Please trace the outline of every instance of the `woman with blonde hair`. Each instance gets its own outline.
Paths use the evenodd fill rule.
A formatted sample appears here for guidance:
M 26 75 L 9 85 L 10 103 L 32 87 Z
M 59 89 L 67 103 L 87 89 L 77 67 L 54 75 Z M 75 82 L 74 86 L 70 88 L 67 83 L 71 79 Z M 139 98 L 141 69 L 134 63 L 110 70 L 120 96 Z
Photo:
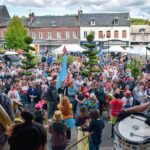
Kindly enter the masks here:
M 61 112 L 64 120 L 69 128 L 67 131 L 67 135 L 68 141 L 68 143 L 71 138 L 71 127 L 72 129 L 75 125 L 75 120 L 73 118 L 72 104 L 70 102 L 68 98 L 69 97 L 63 96 L 60 101 L 60 102 L 57 107 L 58 107 L 58 108 Z

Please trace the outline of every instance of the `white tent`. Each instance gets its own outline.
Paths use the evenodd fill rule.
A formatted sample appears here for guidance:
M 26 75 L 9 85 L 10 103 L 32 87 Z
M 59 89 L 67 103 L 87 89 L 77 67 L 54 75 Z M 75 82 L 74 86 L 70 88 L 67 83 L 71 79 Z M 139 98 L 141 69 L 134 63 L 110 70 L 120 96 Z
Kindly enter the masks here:
M 16 55 L 19 54 L 13 51 L 7 51 L 6 50 L 5 55 Z
M 136 46 L 131 49 L 127 51 L 127 53 L 137 55 L 146 55 L 146 51 L 147 51 L 147 55 L 150 55 L 150 51 L 148 50 L 143 46 Z
M 127 51 L 121 47 L 119 46 L 112 46 L 108 49 L 105 49 L 101 51 L 104 52 L 109 52 L 107 51 L 112 52 L 117 52 L 126 53 Z
M 85 51 L 85 49 L 81 47 L 77 44 L 64 44 L 62 45 L 53 51 L 57 54 L 63 54 L 63 49 L 65 45 L 67 52 L 81 52 Z

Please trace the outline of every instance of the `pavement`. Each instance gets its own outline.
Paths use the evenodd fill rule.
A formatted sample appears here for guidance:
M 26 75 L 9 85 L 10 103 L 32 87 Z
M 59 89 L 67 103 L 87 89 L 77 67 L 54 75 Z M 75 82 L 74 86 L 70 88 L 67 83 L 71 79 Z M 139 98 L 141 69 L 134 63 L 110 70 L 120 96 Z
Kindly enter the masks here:
M 114 150 L 113 145 L 113 143 L 114 139 L 109 137 L 111 133 L 111 125 L 108 121 L 104 119 L 105 123 L 105 127 L 102 134 L 102 142 L 100 148 L 100 150 Z M 72 144 L 77 141 L 77 135 L 76 128 L 73 128 L 71 132 L 72 135 L 71 140 L 71 144 Z M 51 150 L 50 141 L 51 136 L 52 135 L 48 134 L 48 148 L 49 146 L 48 150 Z M 77 147 L 76 146 L 71 149 L 72 150 L 77 150 Z

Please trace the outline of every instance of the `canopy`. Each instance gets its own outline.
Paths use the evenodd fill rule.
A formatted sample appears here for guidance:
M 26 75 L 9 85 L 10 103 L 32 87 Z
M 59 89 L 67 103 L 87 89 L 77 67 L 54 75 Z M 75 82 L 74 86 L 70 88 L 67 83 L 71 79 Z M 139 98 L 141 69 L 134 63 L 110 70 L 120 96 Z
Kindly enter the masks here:
M 121 47 L 119 46 L 112 46 L 108 49 L 105 49 L 101 51 L 104 52 L 108 52 L 109 49 L 109 52 L 117 52 L 126 53 L 127 51 Z
M 141 55 L 146 55 L 146 51 L 147 51 L 147 55 L 150 55 L 150 51 L 148 50 L 143 46 L 136 46 L 131 49 L 126 52 L 130 54 Z
M 13 51 L 6 51 L 5 55 L 17 55 L 17 53 Z
M 53 51 L 57 54 L 63 54 L 63 49 L 65 45 L 67 52 L 81 52 L 85 51 L 85 49 L 81 47 L 77 44 L 64 44 L 62 45 Z

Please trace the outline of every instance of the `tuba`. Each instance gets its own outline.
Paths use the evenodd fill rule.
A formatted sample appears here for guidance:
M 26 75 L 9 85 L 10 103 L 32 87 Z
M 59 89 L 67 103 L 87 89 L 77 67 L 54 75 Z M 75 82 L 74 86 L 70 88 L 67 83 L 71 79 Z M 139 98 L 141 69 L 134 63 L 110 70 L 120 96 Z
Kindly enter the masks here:
M 13 123 L 7 113 L 4 109 L 2 105 L 0 103 L 0 123 L 7 131 L 7 127 L 12 125 Z

